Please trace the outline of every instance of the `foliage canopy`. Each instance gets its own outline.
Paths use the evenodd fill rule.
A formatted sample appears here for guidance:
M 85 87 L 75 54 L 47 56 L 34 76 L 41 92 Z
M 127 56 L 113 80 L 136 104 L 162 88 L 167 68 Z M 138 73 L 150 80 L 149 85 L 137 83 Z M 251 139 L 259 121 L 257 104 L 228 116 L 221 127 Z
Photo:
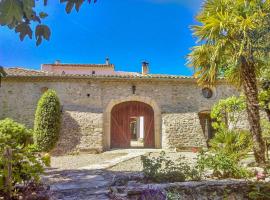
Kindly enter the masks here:
M 242 85 L 241 69 L 240 68 L 243 61 L 249 62 L 255 65 L 256 72 L 258 72 L 261 67 L 267 66 L 267 58 L 270 45 L 269 41 L 270 19 L 270 1 L 254 0 L 206 0 L 201 12 L 197 17 L 197 21 L 201 23 L 192 27 L 194 34 L 198 39 L 199 46 L 193 47 L 190 55 L 188 56 L 190 65 L 195 68 L 195 76 L 199 79 L 199 83 L 212 85 L 219 76 L 224 76 L 237 85 Z

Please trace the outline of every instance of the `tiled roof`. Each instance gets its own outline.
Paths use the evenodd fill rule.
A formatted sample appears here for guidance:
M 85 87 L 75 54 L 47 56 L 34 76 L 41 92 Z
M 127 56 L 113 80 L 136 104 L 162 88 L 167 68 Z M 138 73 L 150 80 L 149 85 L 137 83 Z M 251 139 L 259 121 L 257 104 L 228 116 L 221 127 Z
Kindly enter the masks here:
M 194 79 L 193 77 L 189 76 L 170 75 L 160 74 L 151 74 L 143 75 L 139 73 L 131 72 L 121 72 L 112 74 L 106 75 L 85 75 L 71 74 L 67 74 L 63 75 L 45 71 L 33 70 L 22 68 L 17 67 L 13 68 L 4 68 L 5 72 L 7 73 L 6 77 L 56 77 L 63 78 L 68 77 L 81 78 L 79 77 L 86 78 L 117 78 L 121 79 L 121 78 L 125 79 L 129 78 L 134 79 Z
M 114 65 L 112 64 L 71 64 L 59 63 L 56 63 L 52 64 L 43 64 L 41 65 L 48 66 L 57 66 L 61 67 L 59 66 L 64 67 L 113 67 L 114 69 Z
M 21 67 L 14 67 L 10 68 L 4 68 L 5 73 L 6 71 L 6 76 L 45 76 L 54 75 L 53 73 L 45 71 L 36 70 L 20 68 Z

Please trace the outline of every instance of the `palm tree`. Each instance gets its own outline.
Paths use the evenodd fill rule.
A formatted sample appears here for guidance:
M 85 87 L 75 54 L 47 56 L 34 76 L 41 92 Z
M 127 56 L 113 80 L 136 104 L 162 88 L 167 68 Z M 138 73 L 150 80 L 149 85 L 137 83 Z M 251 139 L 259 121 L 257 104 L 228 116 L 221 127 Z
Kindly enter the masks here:
M 194 34 L 198 39 L 199 45 L 192 48 L 192 52 L 188 56 L 188 61 L 190 66 L 194 67 L 195 71 L 194 75 L 198 80 L 198 84 L 212 86 L 215 84 L 218 77 L 223 76 L 228 80 L 237 86 L 242 87 L 246 98 L 248 119 L 253 140 L 253 149 L 255 158 L 257 163 L 261 164 L 265 164 L 265 150 L 261 132 L 259 109 L 257 79 L 257 74 L 262 66 L 266 66 L 264 62 L 270 47 L 269 41 L 270 19 L 270 0 L 205 0 L 201 10 L 197 17 L 199 24 L 192 27 Z

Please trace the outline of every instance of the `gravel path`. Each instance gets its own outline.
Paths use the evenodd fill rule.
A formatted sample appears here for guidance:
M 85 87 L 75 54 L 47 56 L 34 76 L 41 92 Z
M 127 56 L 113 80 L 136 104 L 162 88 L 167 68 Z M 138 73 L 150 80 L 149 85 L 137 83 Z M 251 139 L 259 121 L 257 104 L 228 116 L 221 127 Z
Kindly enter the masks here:
M 86 154 L 72 155 L 62 156 L 52 157 L 51 160 L 51 167 L 53 168 L 57 168 L 62 170 L 69 169 L 78 169 L 82 167 L 94 164 L 100 164 L 106 161 L 111 160 L 115 158 L 120 157 L 127 155 L 127 153 L 103 153 L 101 154 Z
M 95 154 L 97 155 L 90 154 L 70 155 L 66 156 L 52 157 L 51 168 L 46 171 L 46 175 L 43 177 L 43 181 L 49 185 L 52 193 L 52 200 L 105 200 L 109 200 L 109 188 L 116 176 L 121 175 L 128 176 L 136 174 L 142 170 L 142 164 L 140 158 L 141 155 L 145 155 L 152 151 L 155 151 L 150 155 L 155 156 L 159 155 L 160 150 L 134 149 L 129 149 L 127 150 L 114 150 L 105 152 L 101 154 Z M 194 162 L 197 154 L 185 152 L 180 153 L 166 153 L 166 155 L 172 159 L 177 159 L 182 156 L 186 156 L 186 162 Z
M 143 170 L 141 159 L 140 157 L 138 157 L 122 162 L 108 169 L 108 170 L 113 171 L 117 171 L 122 172 L 120 171 L 126 172 L 124 171 L 131 172 L 139 172 Z M 180 158 L 183 158 L 184 162 L 189 163 L 187 164 L 193 165 L 196 161 L 196 156 L 198 156 L 194 153 L 188 152 L 167 152 L 165 156 L 172 160 L 176 160 Z M 153 157 L 159 156 L 160 153 L 159 152 L 158 152 L 151 153 L 151 156 L 155 156 Z
M 52 200 L 97 200 L 105 200 L 109 199 L 109 187 L 114 179 L 115 175 L 112 171 L 108 171 L 107 168 L 116 164 L 121 163 L 139 156 L 145 154 L 145 151 L 131 150 L 124 151 L 116 150 L 94 155 L 90 154 L 70 155 L 66 156 L 52 157 L 51 168 L 47 169 L 46 173 L 43 177 L 43 182 L 50 186 L 50 188 L 52 195 Z

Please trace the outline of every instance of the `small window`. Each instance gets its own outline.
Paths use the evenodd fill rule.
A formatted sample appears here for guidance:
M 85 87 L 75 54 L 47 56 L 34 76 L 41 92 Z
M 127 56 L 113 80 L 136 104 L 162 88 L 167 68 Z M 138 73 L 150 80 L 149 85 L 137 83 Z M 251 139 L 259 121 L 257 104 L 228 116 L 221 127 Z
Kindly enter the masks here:
M 42 93 L 46 92 L 48 89 L 48 87 L 42 87 L 41 90 Z
M 92 75 L 95 75 L 97 73 L 94 71 L 92 71 Z
M 208 99 L 212 97 L 213 96 L 213 92 L 210 88 L 206 87 L 202 89 L 202 93 L 204 97 Z
M 135 94 L 136 92 L 136 86 L 134 84 L 132 87 L 132 94 Z

